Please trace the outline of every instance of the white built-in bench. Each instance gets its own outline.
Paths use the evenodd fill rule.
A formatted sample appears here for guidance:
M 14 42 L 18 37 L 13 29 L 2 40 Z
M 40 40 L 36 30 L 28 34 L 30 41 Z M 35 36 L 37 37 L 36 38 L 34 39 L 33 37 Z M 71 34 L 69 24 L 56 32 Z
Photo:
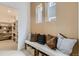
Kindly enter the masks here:
M 38 52 L 41 52 L 49 56 L 68 56 L 68 55 L 63 53 L 57 49 L 56 50 L 52 49 L 51 49 L 45 44 L 46 45 L 42 45 L 36 42 L 32 42 L 28 40 L 26 40 L 25 43 L 25 48 L 27 48 L 26 45 L 28 45 L 34 48 L 35 49 L 35 53 L 36 53 L 36 49 Z M 37 54 L 35 54 L 35 55 L 36 55 Z M 39 54 L 38 53 L 38 55 L 39 55 Z

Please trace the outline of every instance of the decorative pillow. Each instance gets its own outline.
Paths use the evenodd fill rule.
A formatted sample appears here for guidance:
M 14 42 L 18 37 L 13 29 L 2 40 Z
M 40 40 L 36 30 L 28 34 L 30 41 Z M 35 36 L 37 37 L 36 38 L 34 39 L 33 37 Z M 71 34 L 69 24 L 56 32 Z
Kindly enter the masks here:
M 47 41 L 54 37 L 55 36 L 53 36 L 49 34 L 47 35 L 46 36 L 46 41 Z
M 38 43 L 43 45 L 47 42 L 45 40 L 45 35 L 39 35 L 37 41 Z
M 52 38 L 46 41 L 47 46 L 52 49 L 56 49 L 57 45 L 57 38 L 55 37 Z
M 57 44 L 57 48 L 59 48 L 63 39 L 65 38 L 59 33 L 58 35 L 57 33 L 57 39 L 58 37 Z
M 58 49 L 62 51 L 62 52 L 68 54 L 69 56 L 72 52 L 74 46 L 77 41 L 76 39 L 72 39 L 64 38 L 61 43 L 60 47 Z
M 40 34 L 31 34 L 31 40 L 29 41 L 33 42 L 36 42 L 38 37 Z
M 58 36 L 57 48 L 64 53 L 70 55 L 72 52 L 74 46 L 77 41 L 78 40 L 74 39 L 65 38 L 61 35 L 60 34 L 56 35 Z

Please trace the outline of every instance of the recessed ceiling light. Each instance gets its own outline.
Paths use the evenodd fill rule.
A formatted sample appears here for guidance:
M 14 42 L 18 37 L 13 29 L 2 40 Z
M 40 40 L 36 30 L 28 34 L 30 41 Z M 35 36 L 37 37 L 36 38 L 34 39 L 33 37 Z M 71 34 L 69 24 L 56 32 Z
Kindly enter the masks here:
M 8 10 L 8 13 L 12 12 L 10 11 L 12 10 Z

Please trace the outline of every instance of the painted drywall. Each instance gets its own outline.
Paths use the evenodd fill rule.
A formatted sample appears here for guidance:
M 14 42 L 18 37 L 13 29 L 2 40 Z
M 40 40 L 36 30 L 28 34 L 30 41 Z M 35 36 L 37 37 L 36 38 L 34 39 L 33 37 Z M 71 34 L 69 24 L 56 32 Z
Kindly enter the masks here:
M 17 13 L 18 12 L 14 9 L 10 8 L 6 6 L 0 5 L 0 22 L 4 22 L 11 23 L 16 21 Z
M 50 22 L 44 22 L 40 24 L 36 24 L 36 20 L 34 19 L 36 19 L 35 14 L 35 8 L 36 6 L 33 2 L 31 6 L 32 6 L 31 9 L 32 7 L 31 13 L 32 11 L 31 17 L 32 15 L 31 20 L 31 30 L 32 32 L 41 33 L 49 34 L 54 35 L 58 35 L 56 34 L 61 33 L 66 36 L 70 38 L 73 38 L 78 39 L 78 14 L 77 16 L 78 10 L 77 11 L 78 7 L 76 2 L 72 3 L 68 2 L 69 3 L 61 2 L 60 2 L 56 4 L 56 18 L 57 16 L 56 21 Z M 77 54 L 78 50 L 77 46 L 74 51 L 74 54 L 78 55 Z M 47 15 L 47 13 L 45 13 L 45 20 L 48 20 Z
M 31 31 L 34 32 L 40 33 L 38 32 L 44 33 L 48 33 L 54 35 L 58 34 L 56 33 L 61 33 L 67 36 L 67 37 L 76 38 L 77 38 L 77 3 L 57 3 L 56 8 L 57 8 L 56 11 L 57 9 L 56 15 L 57 19 L 56 17 L 56 21 L 52 22 L 44 22 L 40 24 L 36 24 L 35 18 L 36 20 L 35 15 L 35 4 L 32 5 L 32 14 L 31 17 L 32 15 L 31 20 L 32 18 L 31 22 L 32 20 L 31 27 Z M 44 20 L 47 20 L 46 16 L 47 17 L 46 15 L 45 17 L 46 19 Z
M 79 45 L 79 16 L 78 18 L 78 47 Z M 78 16 L 79 14 L 79 2 L 78 4 Z M 79 54 L 79 50 L 78 51 L 78 56 Z M 79 47 L 77 48 L 79 49 Z
M 28 26 L 28 20 L 30 20 L 30 15 L 29 17 L 30 13 L 29 15 L 30 10 L 29 12 L 30 5 L 29 1 L 28 3 L 24 2 L 6 2 L 8 3 L 4 2 L 2 3 L 0 3 L 2 5 L 3 5 L 16 9 L 18 12 L 18 50 L 22 49 L 23 47 L 24 49 L 24 45 L 25 41 L 27 38 L 28 28 L 27 30 Z

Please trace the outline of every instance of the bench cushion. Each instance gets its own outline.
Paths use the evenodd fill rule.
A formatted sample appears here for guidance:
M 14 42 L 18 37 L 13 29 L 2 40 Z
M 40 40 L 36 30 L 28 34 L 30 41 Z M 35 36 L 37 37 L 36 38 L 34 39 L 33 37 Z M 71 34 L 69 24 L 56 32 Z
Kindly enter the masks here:
M 27 40 L 26 39 L 25 43 L 37 49 L 38 50 L 39 50 L 46 54 L 50 56 L 68 56 L 68 55 L 63 53 L 57 49 L 55 50 L 49 48 L 46 44 L 44 45 L 42 45 L 36 42 L 31 42 Z

